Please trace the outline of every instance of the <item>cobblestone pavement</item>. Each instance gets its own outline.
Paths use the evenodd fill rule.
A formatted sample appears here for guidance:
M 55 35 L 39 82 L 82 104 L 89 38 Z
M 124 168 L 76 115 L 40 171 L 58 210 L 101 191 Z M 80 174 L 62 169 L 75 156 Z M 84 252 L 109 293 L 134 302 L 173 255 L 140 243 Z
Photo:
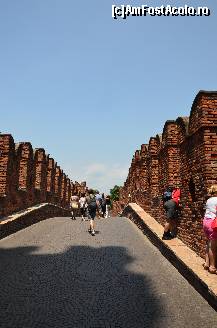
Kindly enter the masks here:
M 0 279 L 1 283 L 0 312 L 0 328 L 54 328 L 89 327 L 93 328 L 106 327 L 123 327 L 176 328 L 183 327 L 212 328 L 217 327 L 217 314 L 207 303 L 186 281 L 178 272 L 131 222 L 124 218 L 96 220 L 98 233 L 94 237 L 87 233 L 88 222 L 83 222 L 78 218 L 75 222 L 69 218 L 53 218 L 41 222 L 16 233 L 0 241 Z

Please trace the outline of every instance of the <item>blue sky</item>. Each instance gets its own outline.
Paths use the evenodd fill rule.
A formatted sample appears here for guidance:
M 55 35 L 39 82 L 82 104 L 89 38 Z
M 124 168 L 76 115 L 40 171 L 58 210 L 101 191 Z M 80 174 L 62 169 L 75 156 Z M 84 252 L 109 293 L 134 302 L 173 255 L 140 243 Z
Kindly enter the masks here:
M 42 147 L 53 157 L 72 180 L 82 181 L 86 180 L 89 186 L 108 192 L 111 187 L 124 182 L 134 152 L 143 143 L 148 143 L 150 137 L 162 132 L 163 126 L 166 120 L 188 115 L 194 98 L 199 90 L 217 90 L 217 4 L 215 0 L 157 1 L 109 1 L 95 0 L 91 1 L 55 0 L 12 0 L 0 2 L 0 112 L 0 132 L 12 134 L 16 142 L 30 141 L 34 147 Z M 212 13 L 210 17 L 130 17 L 126 20 L 114 20 L 111 16 L 111 4 L 154 5 L 181 5 L 208 6 Z

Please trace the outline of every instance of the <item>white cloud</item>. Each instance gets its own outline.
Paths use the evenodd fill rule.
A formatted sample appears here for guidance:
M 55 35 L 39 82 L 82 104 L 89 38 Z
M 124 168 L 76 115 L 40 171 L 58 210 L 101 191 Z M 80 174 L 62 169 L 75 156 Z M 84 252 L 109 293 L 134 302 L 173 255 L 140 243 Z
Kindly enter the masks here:
M 85 168 L 85 174 L 88 176 L 98 176 L 105 173 L 106 171 L 106 166 L 104 164 L 100 163 L 95 163 L 91 164 L 86 167 Z
M 109 193 L 110 189 L 115 185 L 122 185 L 126 179 L 128 171 L 128 166 L 123 166 L 118 163 L 110 165 L 102 163 L 96 162 L 88 165 L 84 165 L 83 167 L 78 168 L 74 167 L 74 168 L 71 167 L 67 172 L 70 177 L 74 180 L 81 181 L 86 181 L 88 187 L 92 188 L 97 189 L 101 192 Z

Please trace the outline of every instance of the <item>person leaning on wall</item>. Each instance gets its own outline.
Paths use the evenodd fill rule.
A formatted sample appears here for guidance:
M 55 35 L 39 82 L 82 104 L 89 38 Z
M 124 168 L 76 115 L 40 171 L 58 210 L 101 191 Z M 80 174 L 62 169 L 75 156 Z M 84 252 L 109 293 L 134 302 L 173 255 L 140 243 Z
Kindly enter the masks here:
M 178 215 L 178 209 L 180 198 L 180 190 L 177 185 L 176 188 L 172 187 L 173 186 L 168 186 L 165 191 L 163 195 L 164 208 L 166 212 L 166 223 L 164 227 L 164 232 L 162 238 L 164 240 L 169 240 L 174 238 L 176 234 L 177 223 Z

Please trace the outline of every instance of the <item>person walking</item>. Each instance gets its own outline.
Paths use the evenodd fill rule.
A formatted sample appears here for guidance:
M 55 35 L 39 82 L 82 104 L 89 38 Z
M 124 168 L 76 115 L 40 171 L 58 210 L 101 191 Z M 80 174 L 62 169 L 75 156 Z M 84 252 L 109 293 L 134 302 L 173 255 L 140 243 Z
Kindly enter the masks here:
M 85 221 L 86 211 L 86 205 L 87 203 L 86 198 L 84 193 L 82 193 L 80 198 L 79 201 L 80 212 L 82 220 L 83 221 Z
M 106 211 L 105 216 L 106 218 L 110 217 L 111 202 L 110 196 L 108 194 L 106 197 Z
M 92 189 L 90 189 L 89 192 L 89 196 L 87 198 L 88 209 L 88 213 L 90 221 L 90 228 L 88 230 L 89 234 L 90 232 L 92 236 L 95 236 L 95 226 L 94 221 L 96 216 L 97 206 L 97 201 L 95 197 L 94 193 Z
M 79 198 L 77 194 L 78 193 L 73 193 L 72 197 L 71 195 L 70 203 L 71 207 L 72 219 L 75 220 L 76 220 L 76 216 L 78 215 L 79 207 Z
M 208 199 L 205 206 L 205 213 L 203 221 L 203 229 L 205 234 L 207 238 L 207 244 L 206 249 L 205 262 L 203 265 L 204 269 L 209 271 L 211 273 L 217 274 L 217 262 L 216 264 L 217 258 L 217 229 L 213 229 L 212 226 L 213 221 L 217 216 L 217 184 L 214 184 L 209 188 L 208 193 L 210 197 Z
M 104 193 L 102 195 L 101 207 L 102 211 L 102 217 L 105 218 L 106 210 L 106 199 Z
M 102 217 L 102 195 L 98 192 L 100 191 L 97 191 L 95 197 L 97 205 L 98 220 L 99 219 Z
M 88 200 L 90 199 L 89 194 L 89 190 L 87 189 L 85 193 L 86 202 L 85 207 L 85 215 L 87 220 L 89 220 L 90 216 L 89 217 L 88 204 Z

